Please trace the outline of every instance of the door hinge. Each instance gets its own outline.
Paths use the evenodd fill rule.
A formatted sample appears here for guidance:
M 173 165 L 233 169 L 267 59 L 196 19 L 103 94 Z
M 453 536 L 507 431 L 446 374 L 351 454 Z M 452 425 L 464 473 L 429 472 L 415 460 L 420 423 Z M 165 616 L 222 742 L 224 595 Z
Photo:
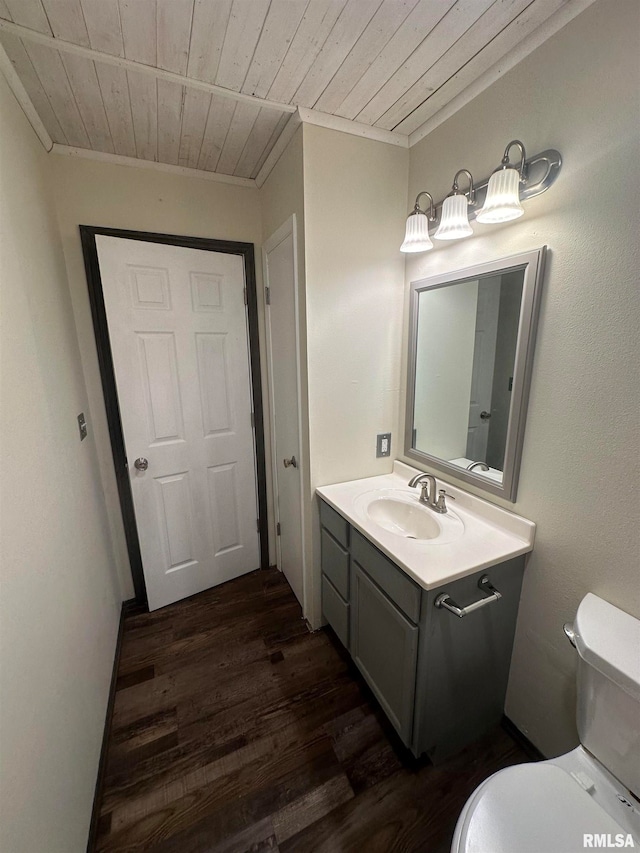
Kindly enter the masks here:
M 281 535 L 281 526 L 280 522 L 277 522 L 276 525 L 276 535 L 279 536 Z
M 271 303 L 270 287 L 266 286 L 268 287 L 265 287 L 265 301 L 267 305 L 270 305 Z
M 244 291 L 244 304 L 247 305 L 248 305 L 248 299 L 247 290 L 245 286 Z

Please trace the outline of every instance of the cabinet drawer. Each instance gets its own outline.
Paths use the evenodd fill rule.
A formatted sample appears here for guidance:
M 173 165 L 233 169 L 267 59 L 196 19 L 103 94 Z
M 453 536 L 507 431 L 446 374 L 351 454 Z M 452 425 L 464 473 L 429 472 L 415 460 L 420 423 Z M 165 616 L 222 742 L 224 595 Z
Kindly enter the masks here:
M 418 637 L 418 627 L 410 622 L 358 565 L 354 563 L 352 569 L 351 640 L 351 653 L 355 662 L 406 745 L 411 743 L 413 725 Z
M 333 536 L 340 544 L 346 548 L 349 546 L 349 524 L 344 518 L 321 499 L 320 504 L 320 515 L 321 525 L 329 530 Z
M 349 648 L 349 605 L 344 601 L 328 579 L 324 575 L 322 578 L 322 608 L 325 619 L 333 629 L 340 640 L 347 649 Z
M 325 528 L 321 528 L 321 570 L 331 581 L 345 601 L 349 601 L 349 555 Z
M 392 600 L 408 618 L 417 624 L 419 619 L 420 610 L 421 592 L 420 588 L 368 541 L 356 531 L 352 529 L 351 542 L 351 555 L 375 582 Z

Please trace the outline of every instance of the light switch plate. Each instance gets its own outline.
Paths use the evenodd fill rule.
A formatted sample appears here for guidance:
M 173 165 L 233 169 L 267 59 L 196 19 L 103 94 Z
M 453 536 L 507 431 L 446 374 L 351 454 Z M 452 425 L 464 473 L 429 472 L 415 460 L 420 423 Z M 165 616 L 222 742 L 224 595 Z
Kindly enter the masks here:
M 88 430 L 85 418 L 84 413 L 80 413 L 77 417 L 78 425 L 80 436 L 80 441 L 84 440 L 87 436 Z
M 389 457 L 391 453 L 391 433 L 377 434 L 376 456 L 377 458 L 384 457 Z

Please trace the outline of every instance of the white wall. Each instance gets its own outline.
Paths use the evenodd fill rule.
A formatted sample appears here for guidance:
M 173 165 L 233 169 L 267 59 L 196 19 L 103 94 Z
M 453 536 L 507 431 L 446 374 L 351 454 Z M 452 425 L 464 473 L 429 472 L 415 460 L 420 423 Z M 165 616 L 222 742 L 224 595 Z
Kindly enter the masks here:
M 640 8 L 635 0 L 599 0 L 541 47 L 411 150 L 409 198 L 426 188 L 438 199 L 447 193 L 456 170 L 464 165 L 480 180 L 499 164 L 505 144 L 514 137 L 523 140 L 530 155 L 553 146 L 561 151 L 564 163 L 558 182 L 547 193 L 526 203 L 523 218 L 503 226 L 474 225 L 476 237 L 437 249 L 407 262 L 407 282 L 549 244 L 550 254 L 544 287 L 517 504 L 508 506 L 537 523 L 536 545 L 525 575 L 506 709 L 507 714 L 547 756 L 575 746 L 575 654 L 562 635 L 562 622 L 572 621 L 579 600 L 590 590 L 640 618 L 639 462 L 640 458 L 638 331 L 640 324 L 640 295 L 638 285 L 638 71 Z
M 398 453 L 400 439 L 398 420 L 401 350 L 404 258 L 399 251 L 407 212 L 407 183 L 408 153 L 406 149 L 304 124 L 304 180 L 307 331 L 311 481 L 308 497 L 317 513 L 313 492 L 320 485 L 390 472 L 392 458 L 376 459 L 376 433 L 392 432 L 392 457 Z M 315 628 L 320 621 L 319 531 L 314 521 L 313 611 L 308 615 Z
M 98 451 L 103 488 L 106 496 L 111 534 L 124 598 L 132 597 L 133 590 L 109 438 L 78 226 L 82 224 L 133 230 L 251 242 L 259 246 L 262 238 L 258 190 L 173 174 L 52 154 L 47 162 L 55 183 L 55 197 L 84 372 Z M 259 285 L 259 321 L 262 341 L 264 325 L 262 290 Z M 263 348 L 261 354 L 263 389 L 266 389 L 265 357 Z M 258 286 L 261 282 L 260 256 L 256 255 Z
M 92 418 L 88 438 L 80 444 L 76 415 L 89 412 L 50 181 L 50 162 L 0 74 L 0 162 L 1 428 L 1 500 L 2 584 L 0 630 L 0 804 L 0 849 L 9 853 L 75 853 L 86 848 L 120 609 L 121 598 L 101 486 Z

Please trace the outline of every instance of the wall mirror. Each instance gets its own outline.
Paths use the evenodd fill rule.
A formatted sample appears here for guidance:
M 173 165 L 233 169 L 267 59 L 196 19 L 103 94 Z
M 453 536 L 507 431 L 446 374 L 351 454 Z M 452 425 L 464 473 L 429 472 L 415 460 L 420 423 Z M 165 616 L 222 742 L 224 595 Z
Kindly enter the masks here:
M 411 283 L 405 456 L 515 502 L 523 441 L 537 319 L 546 251 L 545 247 L 537 250 Z

